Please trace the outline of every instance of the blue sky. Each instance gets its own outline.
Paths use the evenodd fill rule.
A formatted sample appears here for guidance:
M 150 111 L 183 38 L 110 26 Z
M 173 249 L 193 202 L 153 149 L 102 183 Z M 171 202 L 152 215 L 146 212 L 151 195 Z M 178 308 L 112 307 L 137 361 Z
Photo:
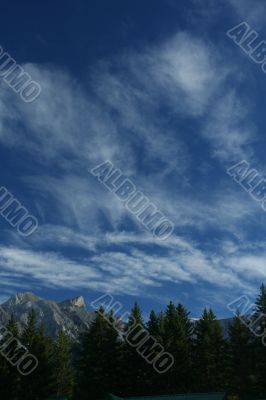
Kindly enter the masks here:
M 263 1 L 232 0 L 206 1 L 193 0 L 99 1 L 57 1 L 47 1 L 42 3 L 13 1 L 3 6 L 0 30 L 0 44 L 42 87 L 41 95 L 32 103 L 25 104 L 18 95 L 0 79 L 0 181 L 39 221 L 39 229 L 30 237 L 22 237 L 4 219 L 0 218 L 0 301 L 4 300 L 17 291 L 30 291 L 49 299 L 63 299 L 82 294 L 88 303 L 104 292 L 112 293 L 128 309 L 136 299 L 140 303 L 145 316 L 151 308 L 160 310 L 171 300 L 184 303 L 196 318 L 204 307 L 211 306 L 220 317 L 230 315 L 226 305 L 235 298 L 244 294 L 253 299 L 266 274 L 266 213 L 226 172 L 227 168 L 244 158 L 265 177 L 265 103 L 266 75 L 226 34 L 227 30 L 244 20 L 266 40 L 266 28 L 263 22 L 266 5 Z M 175 224 L 174 233 L 166 241 L 160 241 L 147 232 L 117 198 L 95 179 L 87 170 L 109 159 Z

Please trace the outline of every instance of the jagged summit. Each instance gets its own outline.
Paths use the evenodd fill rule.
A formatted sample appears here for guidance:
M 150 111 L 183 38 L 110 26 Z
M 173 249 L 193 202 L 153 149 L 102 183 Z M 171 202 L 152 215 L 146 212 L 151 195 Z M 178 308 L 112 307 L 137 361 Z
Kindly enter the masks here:
M 11 304 L 16 305 L 20 304 L 29 303 L 35 303 L 39 301 L 49 301 L 42 298 L 38 296 L 31 292 L 19 292 L 13 296 L 2 305 Z M 69 306 L 84 308 L 86 307 L 85 301 L 83 297 L 84 296 L 77 296 L 72 299 L 56 302 L 54 300 L 54 303 L 58 303 L 58 305 L 61 305 L 66 307 Z
M 72 299 L 61 302 L 59 304 L 66 307 L 69 306 L 77 307 L 82 308 L 86 308 L 85 300 L 84 300 L 83 296 L 79 296 Z
M 3 304 L 3 305 L 10 304 L 14 304 L 14 305 L 18 304 L 29 303 L 27 302 L 33 303 L 38 301 L 42 299 L 41 298 L 30 292 L 20 292 L 10 298 L 9 300 L 4 303 Z
M 57 301 L 47 300 L 37 296 L 33 293 L 27 292 L 21 292 L 13 296 L 1 305 L 0 306 L 0 322 L 7 323 L 11 316 L 13 314 L 18 322 L 18 326 L 21 331 L 25 325 L 26 325 L 29 313 L 32 308 L 35 311 L 37 324 L 39 325 L 43 322 L 46 328 L 46 333 L 51 336 L 56 336 L 61 329 L 72 339 L 76 341 L 79 339 L 80 334 L 88 328 L 91 322 L 95 317 L 95 312 L 87 312 L 84 298 L 81 295 L 72 299 L 58 302 Z

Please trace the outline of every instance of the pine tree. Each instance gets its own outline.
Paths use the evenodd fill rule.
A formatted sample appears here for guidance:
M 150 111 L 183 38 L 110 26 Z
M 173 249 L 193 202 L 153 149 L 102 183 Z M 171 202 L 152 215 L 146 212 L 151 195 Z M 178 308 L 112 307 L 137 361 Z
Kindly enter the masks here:
M 165 381 L 166 385 L 164 390 L 171 393 L 186 392 L 191 384 L 192 375 L 191 373 L 192 359 L 192 326 L 189 320 L 189 314 L 182 304 L 178 304 L 177 308 L 171 301 L 166 309 L 165 320 L 164 342 L 166 349 L 174 358 L 175 362 L 171 369 L 166 374 Z
M 55 392 L 57 398 L 61 398 L 65 397 L 67 398 L 71 397 L 73 389 L 74 379 L 74 374 L 71 363 L 71 344 L 69 339 L 61 329 L 56 340 L 54 347 L 54 354 L 53 358 L 54 370 L 54 374 Z
M 256 332 L 261 336 L 254 337 L 255 345 L 255 353 L 256 363 L 255 368 L 257 383 L 256 381 L 257 390 L 260 396 L 266 396 L 266 378 L 265 380 L 266 372 L 266 346 L 262 342 L 262 335 L 266 334 L 266 288 L 263 283 L 260 288 L 259 294 L 256 300 L 256 312 L 254 318 L 258 321 L 257 326 Z M 266 340 L 263 341 L 266 343 Z
M 163 326 L 163 320 L 164 318 L 163 313 L 156 314 L 153 309 L 150 313 L 149 319 L 146 325 L 147 330 L 149 333 L 149 339 L 143 344 L 142 348 L 145 349 L 145 355 L 149 355 L 153 361 L 159 353 L 160 355 L 161 350 L 160 346 L 164 347 L 163 344 L 163 333 L 164 335 Z M 145 367 L 145 378 L 146 394 L 155 395 L 162 392 L 164 385 L 164 380 L 162 375 L 158 374 L 150 363 L 146 362 Z
M 226 345 L 223 336 L 222 329 L 213 312 L 210 310 L 205 309 L 203 312 L 202 318 L 198 321 L 196 329 L 195 363 L 194 367 L 196 378 L 196 390 L 203 391 L 216 391 L 223 390 L 225 386 L 225 375 Z
M 250 331 L 246 325 L 242 321 L 243 317 L 238 314 L 233 320 L 231 325 L 229 327 L 229 360 L 230 370 L 229 368 L 230 376 L 230 388 L 233 393 L 238 395 L 242 398 L 252 392 L 252 375 L 253 371 L 252 348 L 252 335 Z
M 0 366 L 0 398 L 3 398 L 7 400 L 16 400 L 18 393 L 20 385 L 20 375 L 16 367 L 16 365 L 12 365 L 5 357 L 1 355 Z M 20 357 L 22 353 L 20 352 L 17 353 L 17 348 L 20 344 L 19 339 L 19 334 L 17 324 L 14 316 L 12 313 L 11 318 L 6 327 L 10 335 L 10 345 L 6 348 L 5 353 L 8 353 L 8 358 L 14 362 Z M 4 338 L 3 343 L 6 342 Z
M 266 287 L 263 283 L 260 287 L 260 292 L 256 300 L 257 312 L 259 314 L 265 314 L 266 310 Z
M 92 399 L 99 400 L 105 398 L 106 393 L 119 393 L 119 373 L 118 369 L 119 365 L 120 349 L 121 343 L 119 340 L 117 332 L 109 322 L 108 317 L 112 322 L 112 316 L 105 315 L 104 309 L 100 308 L 96 314 L 96 318 L 92 323 L 88 331 L 85 335 L 83 341 L 83 349 L 79 367 L 79 378 L 77 394 L 77 398 L 88 400 Z
M 146 394 L 147 389 L 147 383 L 149 379 L 148 375 L 147 368 L 153 368 L 149 365 L 148 365 L 141 355 L 137 352 L 137 347 L 132 345 L 135 340 L 140 343 L 149 333 L 145 330 L 145 325 L 142 316 L 141 311 L 137 303 L 135 303 L 128 320 L 127 329 L 128 334 L 126 335 L 126 339 L 123 348 L 123 378 L 124 386 L 123 390 L 125 396 L 136 396 Z
M 8 374 L 7 367 L 8 369 L 7 362 L 4 357 L 0 354 L 0 398 L 3 399 L 7 398 L 8 400 L 9 386 L 7 383 L 7 376 Z M 2 345 L 2 341 L 0 341 L 0 346 Z
M 29 400 L 44 400 L 52 394 L 52 377 L 53 373 L 52 368 L 52 364 L 53 344 L 51 339 L 45 335 L 45 329 L 43 323 L 39 329 L 36 327 L 36 315 L 34 310 L 31 310 L 29 315 L 27 324 L 22 334 L 22 342 L 27 347 L 28 351 L 36 357 L 38 361 L 38 366 L 30 375 L 22 377 L 22 382 L 20 396 Z
M 27 324 L 22 334 L 22 339 L 24 344 L 28 349 L 32 347 L 33 347 L 36 342 L 37 331 L 36 324 L 36 314 L 34 310 L 32 309 L 28 315 Z
M 36 354 L 37 329 L 36 326 L 36 315 L 33 309 L 29 313 L 26 326 L 23 331 L 21 338 L 23 344 L 31 354 L 38 358 Z M 22 376 L 21 380 L 20 397 L 21 399 L 25 396 L 28 400 L 32 400 L 39 399 L 38 394 L 35 394 L 39 387 L 36 387 L 36 382 L 35 377 L 36 373 L 36 369 L 31 375 L 27 376 Z M 39 364 L 38 367 L 39 369 Z
M 184 392 L 188 391 L 192 383 L 193 375 L 191 372 L 192 364 L 192 335 L 193 331 L 192 324 L 189 318 L 190 313 L 186 310 L 182 304 L 178 304 L 177 309 L 178 320 L 178 325 L 176 335 L 176 345 L 175 358 L 176 362 L 174 366 L 177 380 L 178 384 L 177 388 L 178 392 Z
M 169 350 L 171 348 L 175 340 L 175 334 L 178 327 L 178 315 L 177 310 L 173 302 L 170 302 L 167 306 L 165 314 L 165 334 L 166 344 Z
M 266 349 L 261 337 L 265 333 L 266 319 L 266 287 L 262 285 L 256 303 L 256 314 L 246 316 L 246 325 L 243 321 L 243 316 L 236 316 L 229 327 L 229 337 L 225 340 L 221 326 L 212 311 L 205 309 L 193 333 L 188 311 L 180 304 L 176 306 L 171 302 L 167 307 L 165 312 L 156 313 L 151 311 L 149 319 L 145 325 L 138 304 L 134 305 L 127 324 L 116 321 L 113 314 L 105 314 L 103 308 L 98 311 L 95 319 L 84 336 L 80 362 L 76 374 L 78 378 L 76 396 L 76 400 L 103 400 L 109 392 L 120 396 L 157 395 L 184 392 L 227 391 L 230 399 L 259 398 L 266 396 Z M 11 338 L 16 338 L 27 347 L 28 351 L 37 357 L 40 366 L 29 376 L 23 376 L 0 353 L 0 398 L 6 400 L 44 400 L 48 398 L 71 397 L 73 384 L 72 349 L 69 338 L 61 331 L 54 343 L 45 333 L 45 325 L 37 326 L 35 312 L 31 310 L 26 326 L 21 335 L 13 315 L 7 326 Z M 159 375 L 152 367 L 151 363 L 144 359 L 147 353 L 140 355 L 140 349 L 147 351 L 155 341 L 163 346 L 164 351 L 170 352 L 175 357 L 175 363 L 169 371 Z M 14 341 L 14 347 L 10 346 L 7 351 L 9 358 L 18 357 L 18 342 Z M 140 347 L 136 339 L 139 334 L 144 339 Z M 155 356 L 160 353 L 160 347 L 156 347 L 154 351 Z M 5 338 L 0 339 L 0 346 L 6 344 Z M 123 334 L 118 333 L 122 326 L 124 330 Z
M 151 335 L 157 338 L 159 334 L 159 321 L 158 317 L 153 309 L 150 313 L 150 315 L 149 320 L 147 324 L 147 328 L 150 334 Z
M 158 315 L 158 334 L 157 338 L 158 342 L 165 346 L 165 342 L 164 341 L 166 336 L 165 329 L 165 319 L 166 321 L 165 315 L 163 311 L 161 311 Z
M 35 354 L 39 361 L 39 365 L 36 371 L 35 378 L 39 388 L 38 391 L 38 395 L 40 399 L 47 399 L 53 392 L 53 377 L 54 373 L 53 368 L 53 364 L 54 344 L 52 338 L 45 335 L 45 327 L 43 322 L 40 327 L 37 331 L 36 343 L 36 347 Z

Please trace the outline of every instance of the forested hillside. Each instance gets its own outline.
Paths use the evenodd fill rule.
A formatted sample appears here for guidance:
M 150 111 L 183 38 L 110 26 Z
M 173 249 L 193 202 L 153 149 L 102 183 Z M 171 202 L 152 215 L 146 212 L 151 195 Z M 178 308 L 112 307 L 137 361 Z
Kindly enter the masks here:
M 196 325 L 191 322 L 188 312 L 182 304 L 175 305 L 171 302 L 164 311 L 157 314 L 152 310 L 148 322 L 144 323 L 139 305 L 135 304 L 128 321 L 127 331 L 136 326 L 143 326 L 150 337 L 155 338 L 162 347 L 174 357 L 174 363 L 170 369 L 163 373 L 158 373 L 149 362 L 140 355 L 136 347 L 124 338 L 114 321 L 112 313 L 107 314 L 101 307 L 87 331 L 80 336 L 80 344 L 71 340 L 62 330 L 58 333 L 56 339 L 46 335 L 44 324 L 37 324 L 35 311 L 31 310 L 26 324 L 22 332 L 18 331 L 16 320 L 12 316 L 6 329 L 15 337 L 38 359 L 39 365 L 29 376 L 22 376 L 2 353 L 0 360 L 0 398 L 7 400 L 35 400 L 51 398 L 88 399 L 104 399 L 107 392 L 120 396 L 166 394 L 186 392 L 202 392 L 223 391 L 240 398 L 263 398 L 266 394 L 266 349 L 259 334 L 255 336 L 239 316 L 235 316 L 229 328 L 228 338 L 224 337 L 223 330 L 213 311 L 205 309 Z M 255 316 L 259 316 L 259 332 L 263 333 L 266 320 L 266 290 L 262 284 L 256 303 L 257 310 Z M 12 346 L 4 353 L 5 341 L 2 337 L 1 352 L 12 359 Z

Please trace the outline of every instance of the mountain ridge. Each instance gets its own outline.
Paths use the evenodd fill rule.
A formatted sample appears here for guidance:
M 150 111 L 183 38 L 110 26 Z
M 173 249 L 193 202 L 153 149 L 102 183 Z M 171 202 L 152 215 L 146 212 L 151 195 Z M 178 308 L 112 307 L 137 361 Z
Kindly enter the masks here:
M 80 334 L 88 328 L 95 315 L 95 312 L 87 312 L 85 301 L 82 295 L 69 300 L 61 301 L 46 300 L 30 292 L 21 292 L 16 294 L 0 305 L 0 322 L 6 325 L 12 314 L 13 314 L 18 323 L 18 327 L 20 331 L 24 328 L 27 322 L 28 313 L 31 309 L 35 310 L 37 323 L 39 325 L 43 322 L 45 326 L 47 334 L 53 337 L 55 337 L 61 329 L 74 341 L 78 341 Z
M 19 332 L 26 326 L 28 314 L 32 308 L 35 312 L 38 327 L 43 322 L 45 326 L 47 335 L 55 337 L 61 329 L 63 331 L 74 341 L 79 342 L 81 334 L 87 330 L 95 317 L 95 311 L 88 311 L 83 296 L 77 296 L 71 299 L 60 301 L 48 300 L 38 296 L 30 292 L 19 292 L 0 305 L 0 323 L 6 325 L 13 314 L 18 323 Z M 232 318 L 219 319 L 219 320 L 226 338 L 228 335 L 228 328 Z M 191 322 L 195 323 L 199 318 L 192 318 Z

